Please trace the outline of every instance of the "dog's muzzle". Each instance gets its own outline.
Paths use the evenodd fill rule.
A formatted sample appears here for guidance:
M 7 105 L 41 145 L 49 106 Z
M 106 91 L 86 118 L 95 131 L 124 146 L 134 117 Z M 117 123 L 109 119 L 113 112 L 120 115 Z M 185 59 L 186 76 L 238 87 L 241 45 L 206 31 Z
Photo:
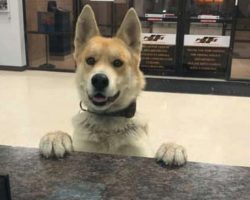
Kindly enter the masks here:
M 107 96 L 106 91 L 109 85 L 109 80 L 107 76 L 103 73 L 96 73 L 91 79 L 91 83 L 93 87 L 93 91 L 92 94 L 88 94 L 89 98 L 94 105 L 97 106 L 103 106 L 108 105 L 108 104 L 113 102 L 119 97 L 120 93 L 119 91 L 113 96 Z

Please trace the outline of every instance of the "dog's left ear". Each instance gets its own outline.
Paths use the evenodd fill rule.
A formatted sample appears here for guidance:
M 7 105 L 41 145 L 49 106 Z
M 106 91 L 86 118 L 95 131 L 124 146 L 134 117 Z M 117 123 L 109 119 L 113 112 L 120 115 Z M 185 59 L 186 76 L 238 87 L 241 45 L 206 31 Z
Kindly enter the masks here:
M 141 51 L 141 24 L 139 19 L 134 8 L 130 8 L 126 14 L 126 15 L 118 31 L 117 32 L 116 37 L 122 40 L 133 50 L 137 53 L 140 53 Z

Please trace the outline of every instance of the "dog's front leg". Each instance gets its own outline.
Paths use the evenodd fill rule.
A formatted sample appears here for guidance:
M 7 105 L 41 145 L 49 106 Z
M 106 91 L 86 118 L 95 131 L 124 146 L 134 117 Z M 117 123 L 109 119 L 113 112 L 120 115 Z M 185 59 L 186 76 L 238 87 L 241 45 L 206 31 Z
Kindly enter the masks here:
M 66 133 L 59 131 L 55 131 L 57 132 L 52 132 L 47 134 L 41 138 L 39 145 L 40 152 L 44 157 L 48 158 L 52 157 L 61 158 L 65 156 L 65 154 L 70 153 L 73 151 L 73 145 L 71 137 Z
M 161 161 L 165 164 L 169 166 L 180 166 L 184 165 L 187 161 L 187 156 L 185 148 L 180 145 L 179 145 L 172 143 L 165 143 L 161 145 L 156 154 L 156 157 L 157 161 Z

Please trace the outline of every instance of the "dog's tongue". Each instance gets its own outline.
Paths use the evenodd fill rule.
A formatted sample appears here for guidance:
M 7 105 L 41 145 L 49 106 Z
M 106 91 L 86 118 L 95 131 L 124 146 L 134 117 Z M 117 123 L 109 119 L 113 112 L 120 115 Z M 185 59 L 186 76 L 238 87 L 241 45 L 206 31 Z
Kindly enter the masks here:
M 96 102 L 100 103 L 105 102 L 107 101 L 107 97 L 106 97 L 101 94 L 96 94 L 98 95 L 93 96 L 93 100 Z

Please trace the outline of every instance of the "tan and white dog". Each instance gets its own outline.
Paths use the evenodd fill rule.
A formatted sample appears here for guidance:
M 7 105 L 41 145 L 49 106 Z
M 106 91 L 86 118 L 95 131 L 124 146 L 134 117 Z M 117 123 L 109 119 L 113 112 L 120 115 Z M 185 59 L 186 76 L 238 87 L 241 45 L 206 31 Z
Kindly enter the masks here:
M 77 73 L 76 81 L 81 101 L 87 109 L 76 115 L 73 119 L 74 130 L 73 139 L 67 134 L 60 131 L 46 134 L 40 141 L 40 151 L 43 156 L 47 157 L 62 157 L 73 150 L 80 151 L 117 154 L 135 156 L 145 156 L 147 157 L 156 156 L 157 160 L 161 160 L 167 165 L 183 165 L 187 160 L 186 152 L 182 146 L 171 143 L 162 144 L 156 154 L 152 152 L 147 138 L 148 136 L 147 125 L 141 121 L 135 111 L 136 99 L 144 87 L 145 83 L 144 77 L 139 68 L 141 48 L 141 27 L 140 22 L 134 9 L 132 8 L 128 11 L 115 37 L 111 38 L 102 37 L 97 26 L 93 11 L 88 4 L 83 9 L 78 19 L 76 27 L 75 46 L 74 58 L 77 64 Z

